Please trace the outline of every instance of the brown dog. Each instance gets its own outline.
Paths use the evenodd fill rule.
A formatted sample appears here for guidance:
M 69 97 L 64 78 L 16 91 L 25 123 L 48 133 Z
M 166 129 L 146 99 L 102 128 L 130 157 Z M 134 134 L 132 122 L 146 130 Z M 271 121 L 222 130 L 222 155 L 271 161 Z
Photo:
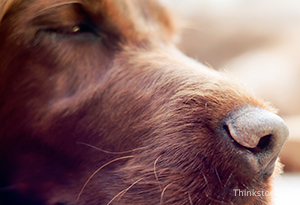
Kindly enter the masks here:
M 84 204 L 268 204 L 271 180 L 280 167 L 276 159 L 289 133 L 283 121 L 273 113 L 274 109 L 254 96 L 225 75 L 210 69 L 185 56 L 175 48 L 173 41 L 176 29 L 170 14 L 153 0 L 113 0 L 1 0 L 0 15 L 0 204 L 31 204 L 59 205 Z

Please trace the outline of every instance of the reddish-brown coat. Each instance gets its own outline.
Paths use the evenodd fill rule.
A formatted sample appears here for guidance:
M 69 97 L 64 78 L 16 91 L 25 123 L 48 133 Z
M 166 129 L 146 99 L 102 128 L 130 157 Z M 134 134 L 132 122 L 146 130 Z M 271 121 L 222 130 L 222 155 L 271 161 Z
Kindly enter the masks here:
M 23 200 L 31 203 L 52 204 L 60 203 L 75 204 L 182 204 L 266 204 L 268 197 L 233 197 L 232 188 L 263 190 L 269 190 L 269 179 L 263 180 L 250 171 L 246 173 L 240 173 L 238 168 L 249 165 L 241 163 L 238 154 L 232 152 L 231 141 L 218 135 L 219 122 L 234 110 L 251 105 L 274 111 L 269 105 L 259 100 L 229 77 L 204 66 L 185 56 L 175 48 L 173 41 L 177 29 L 166 9 L 162 7 L 152 0 L 148 1 L 133 0 L 129 1 L 57 0 L 53 1 L 43 0 L 13 1 L 7 0 L 1 4 L 0 49 L 0 187 L 10 186 Z M 54 30 L 61 27 L 80 25 L 87 22 L 92 22 L 100 29 L 96 35 L 90 31 L 78 34 Z M 103 168 L 94 175 L 81 192 L 81 188 L 88 179 L 99 167 Z

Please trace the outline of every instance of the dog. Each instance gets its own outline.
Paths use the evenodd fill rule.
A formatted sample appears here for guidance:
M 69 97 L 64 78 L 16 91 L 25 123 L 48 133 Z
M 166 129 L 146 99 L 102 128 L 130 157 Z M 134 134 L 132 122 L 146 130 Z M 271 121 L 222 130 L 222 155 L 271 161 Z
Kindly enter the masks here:
M 271 180 L 280 173 L 281 166 L 277 158 L 288 135 L 288 130 L 283 120 L 275 114 L 277 110 L 253 94 L 230 77 L 205 66 L 181 53 L 175 46 L 178 28 L 171 13 L 154 0 L 111 1 L 107 0 L 29 0 L 4 0 L 0 5 L 0 147 L 0 204 L 68 205 L 79 204 L 245 204 L 249 205 L 270 204 Z

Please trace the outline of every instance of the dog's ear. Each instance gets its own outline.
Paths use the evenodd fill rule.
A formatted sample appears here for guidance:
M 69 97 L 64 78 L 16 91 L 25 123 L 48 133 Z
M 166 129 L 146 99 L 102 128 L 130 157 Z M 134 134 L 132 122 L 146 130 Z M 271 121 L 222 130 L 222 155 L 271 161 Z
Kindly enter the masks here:
M 20 0 L 2 0 L 0 3 L 0 22 L 1 22 L 3 18 L 6 13 L 12 6 L 12 5 L 18 1 Z
M 178 17 L 170 10 L 163 6 L 155 0 L 150 0 L 152 1 L 148 1 L 144 2 L 141 6 L 142 10 L 146 10 L 146 12 L 144 12 L 146 19 L 153 19 L 153 21 L 158 23 L 161 30 L 162 30 L 167 34 L 166 38 L 169 38 L 175 35 L 177 35 L 179 27 L 180 27 L 179 19 L 175 18 Z

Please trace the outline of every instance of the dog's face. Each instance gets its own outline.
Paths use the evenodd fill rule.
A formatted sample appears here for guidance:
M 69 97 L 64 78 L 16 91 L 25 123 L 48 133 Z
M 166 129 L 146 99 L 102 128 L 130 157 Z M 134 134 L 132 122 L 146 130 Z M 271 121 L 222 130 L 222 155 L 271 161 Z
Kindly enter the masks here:
M 265 204 L 270 200 L 265 191 L 270 191 L 270 180 L 274 171 L 279 167 L 275 162 L 288 133 L 286 126 L 269 105 L 259 100 L 228 77 L 204 66 L 185 56 L 175 48 L 173 41 L 176 28 L 169 13 L 154 1 L 136 0 L 121 1 L 98 0 L 5 0 L 1 5 L 0 44 L 0 202 L 6 204 L 45 204 L 49 205 L 90 204 Z M 240 191 L 259 191 L 260 196 L 242 195 Z

